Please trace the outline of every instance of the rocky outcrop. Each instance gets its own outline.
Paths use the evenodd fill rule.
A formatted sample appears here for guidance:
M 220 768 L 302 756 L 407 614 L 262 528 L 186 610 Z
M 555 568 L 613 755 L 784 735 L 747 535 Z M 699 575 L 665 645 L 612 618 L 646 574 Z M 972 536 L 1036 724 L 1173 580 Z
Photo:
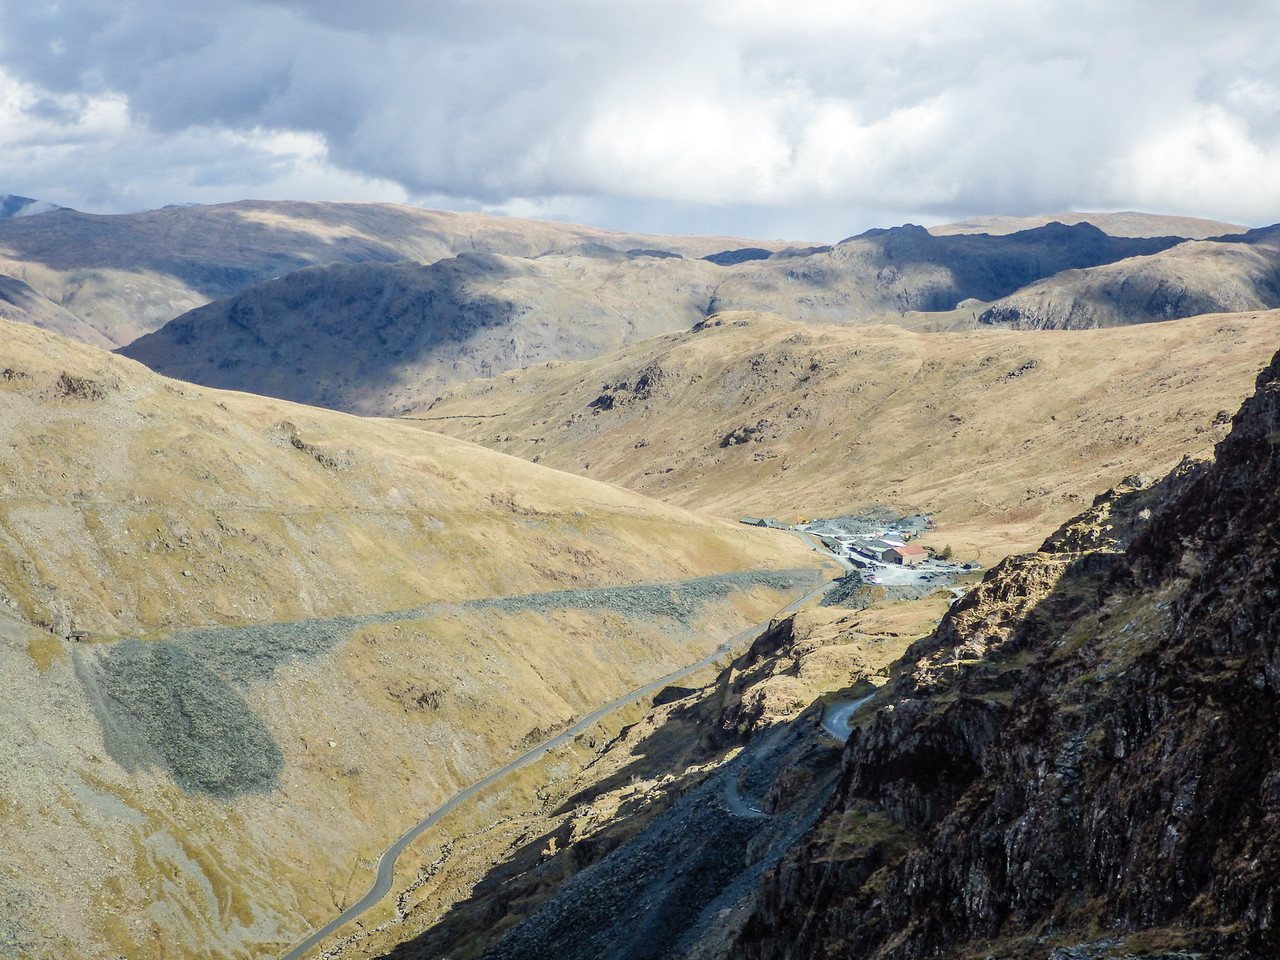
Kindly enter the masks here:
M 738 942 L 735 955 L 764 958 L 839 954 L 871 958 L 953 956 L 1034 957 L 1092 955 L 1079 944 L 1110 934 L 1114 955 L 1190 950 L 1211 956 L 1270 957 L 1280 951 L 1276 896 L 1280 883 L 1280 537 L 1277 514 L 1280 485 L 1280 358 L 1263 373 L 1209 469 L 1184 468 L 1158 486 L 1126 488 L 1102 499 L 1085 517 L 1052 536 L 1041 553 L 1002 564 L 913 651 L 889 701 L 846 747 L 842 780 L 821 822 L 802 847 L 768 877 L 756 914 Z

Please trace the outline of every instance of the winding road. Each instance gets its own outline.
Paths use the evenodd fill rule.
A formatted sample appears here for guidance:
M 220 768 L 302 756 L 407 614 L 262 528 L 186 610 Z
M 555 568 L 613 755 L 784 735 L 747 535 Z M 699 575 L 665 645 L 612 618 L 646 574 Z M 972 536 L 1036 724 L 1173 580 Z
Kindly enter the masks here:
M 723 796 L 726 807 L 736 816 L 751 819 L 768 819 L 771 815 L 749 804 L 741 797 L 740 788 L 737 777 L 733 775 L 727 775 L 725 781 Z
M 874 694 L 850 701 L 841 701 L 828 705 L 822 714 L 821 725 L 823 731 L 841 742 L 846 741 L 851 731 L 851 720 L 854 713 L 873 698 Z M 750 819 L 767 819 L 773 815 L 753 805 L 742 796 L 739 778 L 741 771 L 733 769 L 723 772 L 724 779 L 721 795 L 725 806 L 734 816 Z M 788 727 L 786 723 L 777 725 L 770 739 L 764 743 L 756 757 L 757 761 L 762 754 L 766 758 L 776 747 L 780 737 Z
M 862 706 L 873 698 L 873 694 L 855 700 L 838 702 L 829 705 L 824 711 L 821 724 L 825 732 L 841 742 L 845 742 L 848 738 L 851 731 L 851 723 L 853 714 Z
M 850 701 L 840 701 L 827 705 L 823 712 L 820 723 L 824 732 L 841 742 L 847 741 L 852 728 L 852 717 L 862 706 L 872 700 L 875 693 Z M 773 815 L 751 804 L 741 794 L 739 779 L 741 771 L 731 769 L 723 772 L 724 780 L 721 796 L 727 809 L 736 816 L 751 819 L 764 819 Z M 758 761 L 761 756 L 768 757 L 776 748 L 780 738 L 788 726 L 784 723 L 776 726 L 769 739 L 765 740 L 755 755 Z
M 551 750 L 569 741 L 614 711 L 640 698 L 653 693 L 712 663 L 739 645 L 763 632 L 770 625 L 767 621 L 736 634 L 714 651 L 697 662 L 649 683 L 597 709 L 557 735 L 543 742 L 454 795 L 404 833 L 380 856 L 374 882 L 366 894 L 325 925 L 282 956 L 280 960 L 300 960 L 325 939 L 381 901 L 391 891 L 397 859 L 414 840 L 453 810 L 483 790 L 538 759 Z M 772 619 L 787 615 L 831 588 L 834 582 L 829 580 L 783 608 Z M 807 534 L 797 533 L 815 549 L 850 569 L 848 562 L 829 551 Z M 767 816 L 756 810 L 757 816 Z

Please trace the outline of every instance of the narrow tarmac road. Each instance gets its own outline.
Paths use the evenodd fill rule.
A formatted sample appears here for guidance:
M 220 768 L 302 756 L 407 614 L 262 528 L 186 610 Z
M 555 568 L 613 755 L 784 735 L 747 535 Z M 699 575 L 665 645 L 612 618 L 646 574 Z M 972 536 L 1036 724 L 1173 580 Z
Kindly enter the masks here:
M 873 698 L 874 694 L 854 700 L 838 702 L 829 705 L 824 711 L 821 723 L 824 730 L 830 735 L 841 742 L 846 742 L 851 731 L 851 723 L 853 714 L 863 705 Z
M 655 692 L 710 664 L 768 628 L 768 621 L 736 634 L 710 654 L 695 663 L 634 690 L 594 711 L 561 733 L 543 742 L 459 792 L 404 833 L 380 857 L 374 882 L 366 894 L 324 926 L 282 956 L 280 960 L 300 960 L 325 939 L 381 901 L 391 891 L 397 859 L 414 840 L 457 807 L 480 792 L 580 734 L 610 713 L 642 697 Z M 787 615 L 831 588 L 834 581 L 828 581 L 783 608 L 772 619 Z M 847 562 L 828 551 L 807 534 L 799 533 L 816 550 L 848 567 Z

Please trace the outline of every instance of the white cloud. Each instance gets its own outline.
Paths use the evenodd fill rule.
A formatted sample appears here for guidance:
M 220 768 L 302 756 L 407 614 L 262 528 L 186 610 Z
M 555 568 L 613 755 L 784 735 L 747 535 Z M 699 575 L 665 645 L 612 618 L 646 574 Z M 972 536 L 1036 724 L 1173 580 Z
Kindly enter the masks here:
M 123 95 L 50 94 L 0 71 L 0 152 L 5 158 L 6 184 L 0 185 L 0 192 L 12 192 L 90 211 L 149 208 L 169 202 L 218 202 L 249 197 L 273 199 L 304 197 L 405 202 L 409 196 L 400 185 L 336 167 L 328 161 L 324 138 L 318 133 L 255 128 L 240 130 L 196 127 L 169 134 L 152 131 L 132 118 Z
M 1247 223 L 1258 220 L 1259 211 L 1268 212 L 1273 220 L 1280 208 L 1280 143 L 1262 143 L 1251 136 L 1246 122 L 1216 104 L 1194 106 L 1180 122 L 1164 125 L 1148 138 L 1132 145 L 1129 152 L 1114 162 L 1113 195 L 1140 208 L 1171 211 L 1212 210 L 1215 217 Z
M 974 213 L 1137 207 L 1262 223 L 1279 218 L 1272 181 L 1280 127 L 1280 9 L 1259 0 L 1212 6 L 1193 0 L 971 0 L 965 5 L 929 0 L 550 0 L 367 0 L 211 0 L 197 8 L 154 0 L 64 0 L 0 6 L 0 139 L 6 153 L 7 190 L 102 210 L 244 196 L 430 200 L 444 205 L 631 218 L 611 226 L 714 230 L 718 224 L 813 224 L 800 234 L 828 239 L 905 217 L 924 222 Z

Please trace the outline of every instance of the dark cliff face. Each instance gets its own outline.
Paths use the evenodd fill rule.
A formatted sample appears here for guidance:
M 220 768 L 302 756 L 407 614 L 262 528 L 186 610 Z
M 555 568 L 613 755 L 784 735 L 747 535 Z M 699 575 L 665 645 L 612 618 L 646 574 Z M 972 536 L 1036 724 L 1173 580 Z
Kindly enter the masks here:
M 1050 538 L 1041 552 L 1000 565 L 907 658 L 908 665 L 870 722 L 850 738 L 839 789 L 807 842 L 771 874 L 734 954 L 751 957 L 1047 957 L 1056 946 L 1110 938 L 1120 955 L 1188 948 L 1216 956 L 1280 957 L 1280 460 L 1280 355 L 1262 375 L 1209 468 L 1186 468 L 1152 488 L 1123 490 L 1100 498 L 1094 509 Z

